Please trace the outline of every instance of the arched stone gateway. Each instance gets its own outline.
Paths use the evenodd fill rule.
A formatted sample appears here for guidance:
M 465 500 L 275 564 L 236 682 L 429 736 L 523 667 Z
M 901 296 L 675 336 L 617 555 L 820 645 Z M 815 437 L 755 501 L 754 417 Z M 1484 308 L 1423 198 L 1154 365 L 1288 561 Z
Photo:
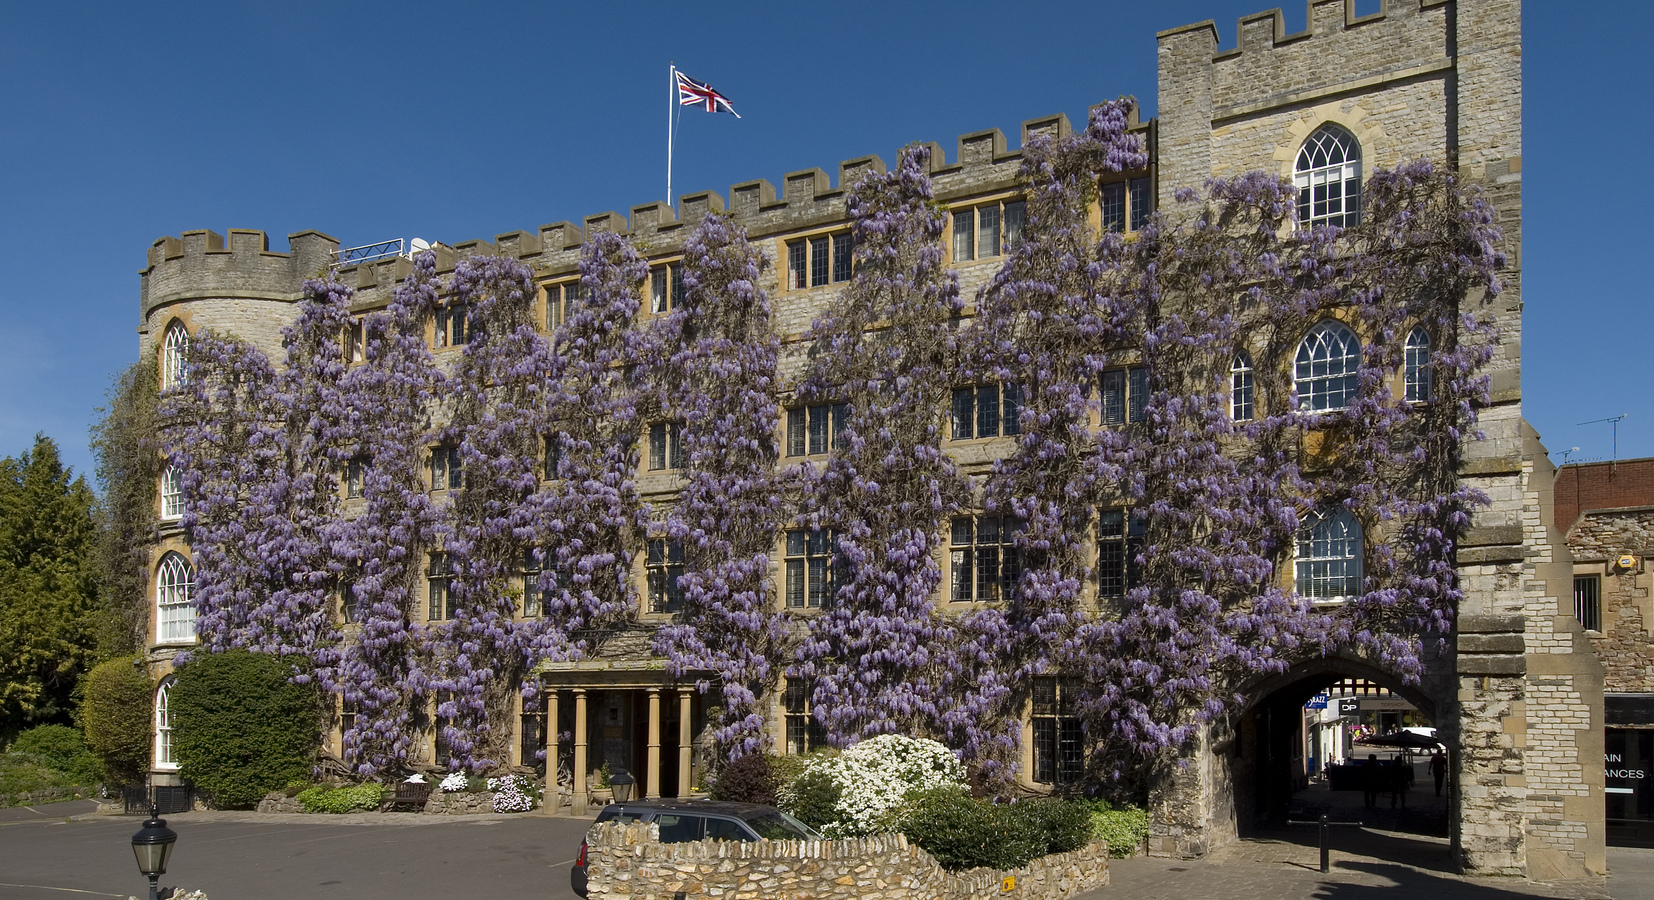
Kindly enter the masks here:
M 1449 657 L 1427 651 L 1423 678 L 1409 685 L 1402 677 L 1353 653 L 1304 660 L 1285 671 L 1256 678 L 1235 692 L 1243 699 L 1230 718 L 1209 728 L 1201 745 L 1151 794 L 1151 853 L 1190 858 L 1282 825 L 1288 818 L 1327 812 L 1328 756 L 1341 762 L 1368 751 L 1351 743 L 1357 725 L 1379 732 L 1405 725 L 1435 727 L 1442 742 L 1456 748 L 1458 729 L 1453 727 L 1454 681 Z M 1305 708 L 1319 697 L 1329 710 Z M 1359 807 L 1362 797 L 1358 790 L 1353 798 Z

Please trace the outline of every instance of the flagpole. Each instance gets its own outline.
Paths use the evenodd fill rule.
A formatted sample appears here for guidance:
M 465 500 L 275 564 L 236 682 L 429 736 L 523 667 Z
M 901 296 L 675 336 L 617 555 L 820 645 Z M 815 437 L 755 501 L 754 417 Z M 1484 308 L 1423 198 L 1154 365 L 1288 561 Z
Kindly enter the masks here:
M 673 112 L 675 111 L 676 77 L 675 63 L 670 63 L 669 68 L 668 150 L 668 166 L 666 192 L 666 201 L 668 206 L 672 206 L 672 192 L 671 188 L 673 153 Z

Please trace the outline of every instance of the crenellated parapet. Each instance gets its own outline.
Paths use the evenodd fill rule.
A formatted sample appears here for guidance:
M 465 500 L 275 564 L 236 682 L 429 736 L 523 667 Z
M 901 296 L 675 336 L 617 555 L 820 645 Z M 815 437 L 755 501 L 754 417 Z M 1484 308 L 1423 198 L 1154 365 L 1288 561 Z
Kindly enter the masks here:
M 492 243 L 476 239 L 453 244 L 454 260 L 479 252 L 493 252 L 518 258 L 541 272 L 558 273 L 572 270 L 578 259 L 578 248 L 587 235 L 606 232 L 628 235 L 645 255 L 668 254 L 680 249 L 690 230 L 707 214 L 727 212 L 754 237 L 772 236 L 830 225 L 845 220 L 845 195 L 865 173 L 886 171 L 885 159 L 873 154 L 842 161 L 831 174 L 817 167 L 786 173 L 776 182 L 761 178 L 732 185 L 725 196 L 709 190 L 679 195 L 676 207 L 660 200 L 630 207 L 628 215 L 614 210 L 586 216 L 579 223 L 561 222 L 542 226 L 535 232 L 516 231 L 496 236 Z M 932 142 L 930 166 L 937 197 L 944 202 L 1015 188 L 1022 149 L 1008 149 L 1006 135 L 997 128 L 959 136 L 951 160 L 943 147 Z M 1060 139 L 1073 133 L 1067 116 L 1059 114 L 1027 120 L 1021 125 L 1021 144 L 1040 134 Z M 1147 139 L 1152 123 L 1139 122 L 1134 115 L 1129 126 Z M 438 271 L 449 269 L 453 262 L 439 256 Z M 388 283 L 376 274 L 362 286 Z M 395 264 L 383 264 L 388 275 Z
M 1357 15 L 1355 0 L 1309 0 L 1305 30 L 1287 34 L 1279 8 L 1239 18 L 1234 48 L 1220 51 L 1218 30 L 1211 20 L 1158 33 L 1163 79 L 1167 73 L 1166 58 L 1174 60 L 1172 73 L 1185 87 L 1209 88 L 1213 118 L 1218 121 L 1254 108 L 1333 89 L 1347 89 L 1413 77 L 1452 63 L 1448 24 L 1453 6 L 1445 0 L 1387 0 L 1375 14 Z M 1160 96 L 1184 99 L 1183 93 L 1167 93 L 1164 79 Z M 1268 93 L 1260 97 L 1258 85 L 1268 85 Z
M 304 279 L 326 271 L 339 247 L 339 240 L 317 231 L 309 230 L 289 235 L 289 252 L 270 252 L 267 234 L 260 230 L 228 229 L 228 239 L 213 231 L 201 229 L 159 239 L 149 248 L 146 267 L 140 271 L 141 321 L 147 321 L 152 311 L 162 306 L 198 299 L 260 300 L 294 302 L 300 298 Z
M 1452 155 L 1446 81 L 1456 73 L 1455 17 L 1469 14 L 1444 0 L 1387 0 L 1376 13 L 1358 16 L 1354 0 L 1309 0 L 1304 31 L 1288 33 L 1278 8 L 1238 19 L 1233 48 L 1220 50 L 1219 28 L 1210 20 L 1158 33 L 1161 158 L 1161 205 L 1178 186 L 1196 186 L 1213 174 L 1239 174 L 1238 152 L 1213 143 L 1247 141 L 1246 128 L 1262 119 L 1285 115 L 1318 121 L 1330 117 L 1353 130 L 1386 166 L 1423 156 L 1442 159 Z M 1411 134 L 1385 133 L 1370 100 L 1381 93 L 1391 95 L 1384 103 L 1394 119 L 1411 122 Z M 1368 116 L 1375 132 L 1371 141 L 1359 131 Z M 1256 143 L 1240 151 L 1255 157 Z M 1472 4 L 1479 13 L 1490 4 Z
M 833 173 L 814 168 L 785 173 L 777 184 L 762 178 L 732 185 L 726 195 L 707 190 L 679 195 L 676 207 L 660 200 L 630 207 L 628 215 L 614 210 L 585 216 L 578 223 L 565 221 L 496 235 L 492 240 L 478 239 L 433 244 L 438 273 L 446 273 L 468 256 L 498 254 L 519 259 L 543 276 L 571 273 L 578 263 L 579 249 L 586 237 L 603 231 L 627 235 L 647 257 L 678 253 L 692 228 L 708 214 L 728 213 L 756 239 L 833 226 L 846 220 L 845 199 L 851 187 L 868 172 L 885 172 L 886 160 L 873 154 L 842 161 Z M 151 249 L 142 282 L 143 316 L 161 304 L 204 298 L 297 301 L 305 278 L 325 273 L 334 262 L 340 241 L 312 230 L 291 235 L 289 253 L 271 252 L 263 231 L 230 230 L 228 242 L 215 232 L 200 230 L 158 240 Z M 951 156 L 941 145 L 931 143 L 930 169 L 937 198 L 944 203 L 1015 189 L 1024 146 L 1038 134 L 1060 140 L 1074 131 L 1066 115 L 1058 114 L 1026 120 L 1020 130 L 1020 146 L 1012 150 L 999 128 L 960 135 Z M 355 288 L 357 309 L 375 308 L 389 301 L 389 290 L 412 270 L 407 257 L 391 256 L 341 266 L 339 279 Z M 1139 122 L 1134 113 L 1129 127 L 1150 140 L 1153 122 Z

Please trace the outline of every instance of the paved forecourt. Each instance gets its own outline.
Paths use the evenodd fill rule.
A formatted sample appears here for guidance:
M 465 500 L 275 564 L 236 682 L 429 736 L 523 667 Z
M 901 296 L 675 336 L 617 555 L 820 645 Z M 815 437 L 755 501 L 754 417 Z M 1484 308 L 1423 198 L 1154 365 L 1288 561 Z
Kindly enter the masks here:
M 1611 876 L 1604 882 L 1543 883 L 1514 878 L 1464 877 L 1451 872 L 1446 840 L 1365 829 L 1336 829 L 1332 841 L 1330 872 L 1321 874 L 1314 827 L 1297 832 L 1284 832 L 1223 847 L 1200 861 L 1138 857 L 1111 863 L 1110 885 L 1081 895 L 1081 900 L 1224 900 L 1397 900 L 1402 897 L 1435 900 L 1497 900 L 1526 897 L 1578 900 L 1654 900 L 1654 851 L 1609 849 Z
M 530 814 L 433 817 L 410 813 L 325 815 L 283 815 L 229 812 L 194 812 L 163 817 L 179 836 L 163 886 L 205 890 L 210 900 L 285 900 L 334 897 L 356 900 L 393 900 L 465 896 L 573 898 L 567 875 L 591 819 Z M 41 814 L 0 816 L 0 900 L 144 897 L 148 883 L 138 873 L 129 838 L 141 827 L 142 817 L 81 814 L 65 820 L 63 810 L 43 809 Z

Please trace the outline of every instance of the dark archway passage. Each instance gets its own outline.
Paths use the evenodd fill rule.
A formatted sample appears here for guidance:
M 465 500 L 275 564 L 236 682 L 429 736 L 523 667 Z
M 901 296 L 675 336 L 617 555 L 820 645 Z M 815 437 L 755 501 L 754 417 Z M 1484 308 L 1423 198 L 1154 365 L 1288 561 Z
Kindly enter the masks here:
M 1254 684 L 1245 694 L 1252 700 L 1237 721 L 1231 747 L 1234 808 L 1238 837 L 1315 845 L 1318 836 L 1316 827 L 1290 824 L 1317 820 L 1324 813 L 1332 822 L 1361 822 L 1364 826 L 1333 829 L 1332 846 L 1386 846 L 1399 860 L 1445 868 L 1451 863 L 1447 845 L 1451 790 L 1436 798 L 1426 756 L 1409 757 L 1405 752 L 1351 745 L 1351 726 L 1435 725 L 1438 701 L 1425 690 L 1360 661 L 1335 657 L 1315 660 Z M 1368 773 L 1362 768 L 1328 767 L 1328 759 L 1363 763 L 1375 753 L 1397 780 L 1412 772 L 1412 787 L 1402 792 L 1383 791 L 1371 807 L 1361 786 Z M 1330 692 L 1331 713 L 1305 708 L 1315 697 Z M 1339 693 L 1346 694 L 1345 713 L 1338 712 Z

